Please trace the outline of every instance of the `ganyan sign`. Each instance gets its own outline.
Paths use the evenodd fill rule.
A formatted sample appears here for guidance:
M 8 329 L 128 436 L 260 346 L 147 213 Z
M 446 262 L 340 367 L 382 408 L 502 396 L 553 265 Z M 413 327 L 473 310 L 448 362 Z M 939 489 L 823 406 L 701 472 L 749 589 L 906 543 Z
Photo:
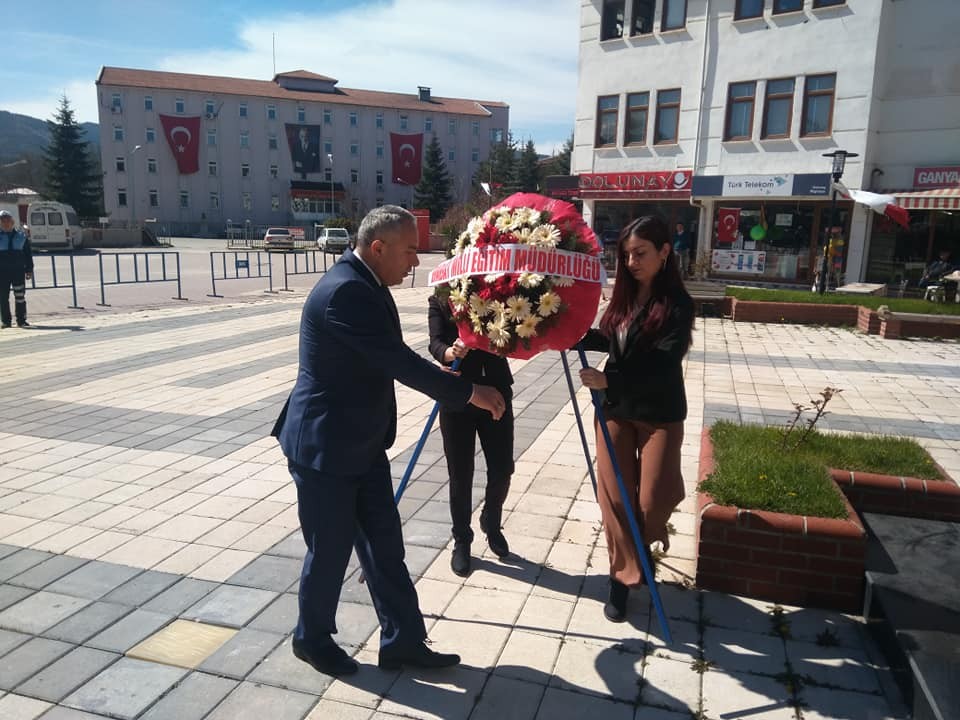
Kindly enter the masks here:
M 586 198 L 631 198 L 644 199 L 688 198 L 690 194 L 692 170 L 673 170 L 667 171 L 606 173 L 588 173 L 579 175 L 579 186 L 580 196 Z
M 915 168 L 913 188 L 919 190 L 960 187 L 960 166 L 942 166 L 940 167 L 919 167 Z

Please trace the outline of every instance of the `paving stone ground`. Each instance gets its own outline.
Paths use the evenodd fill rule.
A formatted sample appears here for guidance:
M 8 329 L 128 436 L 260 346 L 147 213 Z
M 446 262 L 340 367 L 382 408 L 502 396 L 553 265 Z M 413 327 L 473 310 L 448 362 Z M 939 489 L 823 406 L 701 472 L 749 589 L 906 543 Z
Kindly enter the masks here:
M 269 430 L 296 372 L 297 328 L 303 293 L 241 304 L 175 305 L 134 312 L 35 317 L 40 330 L 0 332 L 0 654 L 0 719 L 91 720 L 95 718 L 205 719 L 396 718 L 691 718 L 900 718 L 906 713 L 858 617 L 801 608 L 783 608 L 790 637 L 775 634 L 771 604 L 693 589 L 695 488 L 700 429 L 717 418 L 776 423 L 828 385 L 845 389 L 822 424 L 830 429 L 903 434 L 918 439 L 951 474 L 960 478 L 960 424 L 953 399 L 960 393 L 960 348 L 954 343 L 887 341 L 845 330 L 699 320 L 685 375 L 690 406 L 683 457 L 688 496 L 671 519 L 676 532 L 661 568 L 661 591 L 675 642 L 667 645 L 645 593 L 632 596 L 628 622 L 616 626 L 602 617 L 607 552 L 558 353 L 514 362 L 517 469 L 506 508 L 505 530 L 514 554 L 503 563 L 490 554 L 478 532 L 475 572 L 464 581 L 449 571 L 449 524 L 442 448 L 435 430 L 400 506 L 410 567 L 435 647 L 462 653 L 463 665 L 445 672 L 385 672 L 376 668 L 377 626 L 370 600 L 352 562 L 343 586 L 337 639 L 362 663 L 358 676 L 335 681 L 294 660 L 289 647 L 302 551 L 293 486 Z M 433 403 L 427 397 L 399 387 L 399 438 L 390 452 L 395 482 L 399 480 Z M 407 342 L 426 354 L 426 289 L 395 291 Z M 837 645 L 817 644 L 823 630 L 831 629 Z M 476 501 L 482 496 L 483 462 L 479 457 Z M 587 409 L 590 398 L 580 389 L 577 404 Z

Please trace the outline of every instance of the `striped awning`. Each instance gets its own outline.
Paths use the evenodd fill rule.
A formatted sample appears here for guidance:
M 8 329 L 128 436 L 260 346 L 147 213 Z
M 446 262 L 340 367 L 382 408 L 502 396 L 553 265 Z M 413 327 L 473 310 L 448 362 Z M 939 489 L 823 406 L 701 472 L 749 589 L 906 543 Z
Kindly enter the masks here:
M 928 209 L 960 210 L 960 188 L 942 188 L 919 191 L 895 191 L 889 193 L 896 197 L 898 206 L 910 210 Z

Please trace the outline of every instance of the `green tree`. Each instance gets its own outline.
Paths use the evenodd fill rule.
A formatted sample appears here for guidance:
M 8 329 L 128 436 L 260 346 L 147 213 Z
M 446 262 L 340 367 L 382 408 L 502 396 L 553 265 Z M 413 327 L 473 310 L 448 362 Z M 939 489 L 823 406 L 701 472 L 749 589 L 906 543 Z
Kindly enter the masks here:
M 451 203 L 451 180 L 444 161 L 441 147 L 435 134 L 426 150 L 421 180 L 415 188 L 415 202 L 417 207 L 429 209 L 431 221 L 435 222 L 444 216 Z
M 570 175 L 571 159 L 574 139 L 572 133 L 557 154 L 551 158 L 549 162 L 544 163 L 541 167 L 543 177 L 550 175 Z
M 505 140 L 491 145 L 489 157 L 480 164 L 474 177 L 475 190 L 487 194 L 481 188 L 481 183 L 488 183 L 491 190 L 491 201 L 495 202 L 515 191 L 515 171 L 517 147 L 512 134 L 508 134 Z
M 47 121 L 51 140 L 44 154 L 44 164 L 46 171 L 46 192 L 53 199 L 71 205 L 81 217 L 97 217 L 103 208 L 101 179 L 90 153 L 89 144 L 83 137 L 84 132 L 77 123 L 68 99 L 63 96 L 53 120 Z
M 537 192 L 539 185 L 539 158 L 533 140 L 530 138 L 521 153 L 515 165 L 515 180 L 516 190 L 520 192 Z

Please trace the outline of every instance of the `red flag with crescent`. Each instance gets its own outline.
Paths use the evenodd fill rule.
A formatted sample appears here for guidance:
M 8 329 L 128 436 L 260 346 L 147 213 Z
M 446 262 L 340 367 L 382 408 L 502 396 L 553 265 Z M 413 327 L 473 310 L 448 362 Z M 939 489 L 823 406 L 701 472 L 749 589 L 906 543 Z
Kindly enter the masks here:
M 423 134 L 404 134 L 390 133 L 391 142 L 393 173 L 393 182 L 408 185 L 415 185 L 420 181 L 422 172 L 422 158 Z
M 198 159 L 200 142 L 200 116 L 190 117 L 160 115 L 160 120 L 168 143 L 177 163 L 179 174 L 192 174 L 199 171 L 199 163 Z
M 717 240 L 718 244 L 732 244 L 736 242 L 739 229 L 740 219 L 740 208 L 718 208 L 718 236 Z

